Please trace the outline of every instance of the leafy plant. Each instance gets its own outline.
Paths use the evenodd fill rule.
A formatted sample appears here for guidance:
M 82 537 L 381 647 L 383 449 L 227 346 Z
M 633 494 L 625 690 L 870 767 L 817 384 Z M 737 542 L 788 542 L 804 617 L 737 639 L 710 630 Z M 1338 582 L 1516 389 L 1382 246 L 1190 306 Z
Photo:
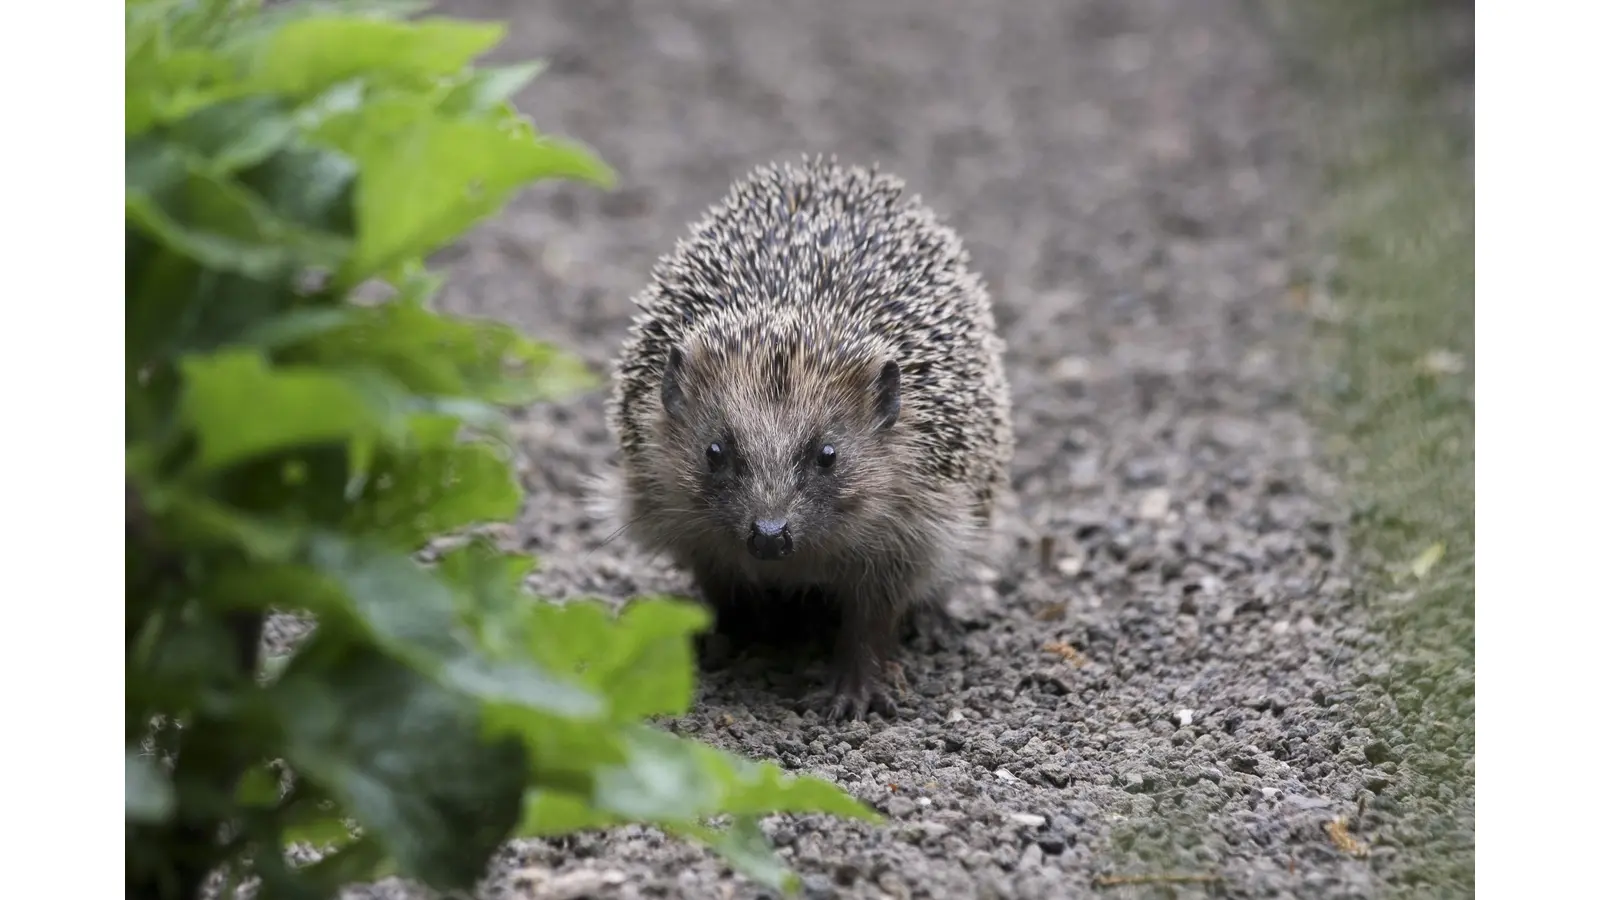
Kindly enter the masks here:
M 505 839 L 641 821 L 714 846 L 763 883 L 793 885 L 753 822 L 778 810 L 874 816 L 831 784 L 725 754 L 651 726 L 650 718 L 684 713 L 692 696 L 691 636 L 707 624 L 698 608 L 667 598 L 640 598 L 617 616 L 598 603 L 554 604 L 527 596 L 522 585 L 535 560 L 501 552 L 471 528 L 517 515 L 521 504 L 501 409 L 592 388 L 595 376 L 569 356 L 498 323 L 450 318 L 429 307 L 440 280 L 422 262 L 532 182 L 552 177 L 608 185 L 613 174 L 581 146 L 542 135 L 508 103 L 537 67 L 476 68 L 471 62 L 502 38 L 500 25 L 410 16 L 414 3 L 276 4 L 222 0 L 126 0 L 126 895 L 192 900 L 217 873 L 254 875 L 262 898 L 330 897 L 343 884 L 394 873 L 446 890 L 469 888 Z M 314 632 L 285 656 L 263 658 L 263 631 L 278 609 L 311 613 Z M 320 848 L 318 862 L 293 866 L 286 851 L 298 843 Z M 383 303 L 363 299 L 372 284 L 388 288 Z M 724 814 L 734 825 L 719 831 L 704 823 Z

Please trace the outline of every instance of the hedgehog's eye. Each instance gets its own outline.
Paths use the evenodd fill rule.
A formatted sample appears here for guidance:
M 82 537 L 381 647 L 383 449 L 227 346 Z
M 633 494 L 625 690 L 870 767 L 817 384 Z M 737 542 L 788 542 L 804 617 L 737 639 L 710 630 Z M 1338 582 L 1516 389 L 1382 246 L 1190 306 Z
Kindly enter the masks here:
M 721 469 L 726 460 L 726 454 L 722 445 L 716 441 L 707 446 L 705 453 L 708 464 L 713 471 Z
M 817 465 L 823 469 L 831 469 L 837 460 L 837 452 L 834 446 L 830 444 L 825 444 L 820 449 L 817 456 Z

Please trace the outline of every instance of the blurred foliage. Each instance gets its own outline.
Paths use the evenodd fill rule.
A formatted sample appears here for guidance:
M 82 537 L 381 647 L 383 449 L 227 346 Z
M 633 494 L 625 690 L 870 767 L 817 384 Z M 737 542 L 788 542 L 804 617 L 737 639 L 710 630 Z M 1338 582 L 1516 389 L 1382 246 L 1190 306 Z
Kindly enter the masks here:
M 521 587 L 535 560 L 503 553 L 482 537 L 438 539 L 517 514 L 522 503 L 501 410 L 593 386 L 596 378 L 572 357 L 496 323 L 450 318 L 430 308 L 439 281 L 422 260 L 501 207 L 519 187 L 550 177 L 608 185 L 613 173 L 581 146 L 539 134 L 508 102 L 538 68 L 472 66 L 503 34 L 501 25 L 410 16 L 416 3 L 271 4 L 234 0 L 126 0 L 126 896 L 194 900 L 211 877 L 257 877 L 260 898 L 331 898 L 343 884 L 396 873 L 444 890 L 471 887 L 505 839 L 640 821 L 711 845 L 761 883 L 794 886 L 753 821 L 775 810 L 874 816 L 831 784 L 734 757 L 652 727 L 647 718 L 684 713 L 693 697 L 692 635 L 707 624 L 700 609 L 664 598 L 640 598 L 617 616 L 599 603 L 548 604 Z M 316 630 L 286 657 L 262 658 L 266 618 L 285 608 L 312 614 Z M 316 847 L 319 861 L 295 866 L 286 853 L 293 843 Z M 380 303 L 363 298 L 375 283 L 391 295 Z M 734 817 L 722 831 L 704 824 L 719 814 Z
M 1368 731 L 1367 758 L 1396 786 L 1371 792 L 1363 827 L 1399 853 L 1374 857 L 1373 866 L 1393 895 L 1470 896 L 1474 893 L 1474 749 L 1475 729 L 1473 8 L 1461 0 L 1279 0 L 1261 3 L 1278 27 L 1311 99 L 1300 126 L 1324 178 L 1316 224 L 1332 255 L 1306 286 L 1303 297 L 1316 325 L 1316 354 L 1322 373 L 1316 407 L 1350 494 L 1353 544 L 1367 573 L 1362 592 L 1384 634 L 1387 668 L 1361 686 L 1356 719 Z

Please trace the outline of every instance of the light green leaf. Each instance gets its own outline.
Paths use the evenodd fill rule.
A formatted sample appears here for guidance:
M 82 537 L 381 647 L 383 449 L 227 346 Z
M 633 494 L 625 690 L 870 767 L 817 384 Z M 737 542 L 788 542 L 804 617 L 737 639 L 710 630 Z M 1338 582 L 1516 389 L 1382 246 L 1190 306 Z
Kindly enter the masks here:
M 513 96 L 543 71 L 544 63 L 532 62 L 517 65 L 489 68 L 471 72 L 458 84 L 451 87 L 439 104 L 440 111 L 450 115 L 461 115 L 490 112 L 509 102 Z
M 696 840 L 706 845 L 722 856 L 753 881 L 775 890 L 791 892 L 799 887 L 799 879 L 779 858 L 754 817 L 744 816 L 735 818 L 731 825 L 724 829 L 715 829 L 692 823 L 680 823 L 669 826 L 669 831 Z
M 703 744 L 638 724 L 625 731 L 628 764 L 605 769 L 597 775 L 594 799 L 596 807 L 632 820 L 657 821 L 691 820 L 718 814 L 753 815 L 777 812 L 821 812 L 878 822 L 879 816 L 836 786 L 812 776 L 793 776 L 772 763 L 748 761 Z
M 687 711 L 693 695 L 694 671 L 692 636 L 709 625 L 709 616 L 700 606 L 686 601 L 653 597 L 636 599 L 618 616 L 613 616 L 608 607 L 595 601 L 529 605 L 525 611 L 527 649 L 549 670 L 571 674 L 611 697 L 614 713 L 624 721 L 654 715 L 678 715 Z
M 151 757 L 141 755 L 136 748 L 128 747 L 126 751 L 125 780 L 125 817 L 129 822 L 158 823 L 166 821 L 174 811 L 176 799 L 170 780 Z
M 579 831 L 602 828 L 621 823 L 621 818 L 593 808 L 587 795 L 550 790 L 542 787 L 527 792 L 522 815 L 514 833 L 519 837 L 547 837 L 568 834 Z
M 246 78 L 254 89 L 305 97 L 351 78 L 392 78 L 404 84 L 454 73 L 503 39 L 504 25 L 435 18 L 412 21 L 330 15 L 304 18 L 283 23 L 262 44 Z
M 401 435 L 409 405 L 408 396 L 372 373 L 338 372 L 312 367 L 270 368 L 258 351 L 241 349 L 184 359 L 181 366 L 186 382 L 182 406 L 183 419 L 195 430 L 200 442 L 199 466 L 216 470 L 256 456 L 288 448 L 333 441 L 383 438 L 397 441 Z
M 581 360 L 552 346 L 526 338 L 504 322 L 443 316 L 403 298 L 380 305 L 354 311 L 343 328 L 332 329 L 311 337 L 294 355 L 298 360 L 379 367 L 414 393 L 428 396 L 471 397 L 502 405 L 519 405 L 567 396 L 596 386 L 600 380 Z M 425 291 L 432 279 L 424 271 L 407 280 L 407 289 Z
M 429 99 L 400 96 L 378 98 L 350 113 L 329 118 L 317 132 L 317 141 L 347 153 L 362 165 L 357 204 L 360 236 L 355 255 L 340 274 L 347 285 L 375 274 L 387 274 L 404 259 L 425 255 L 462 234 L 472 225 L 498 211 L 514 190 L 537 179 L 574 178 L 609 185 L 612 173 L 584 149 L 566 142 L 539 138 L 526 123 L 442 117 Z

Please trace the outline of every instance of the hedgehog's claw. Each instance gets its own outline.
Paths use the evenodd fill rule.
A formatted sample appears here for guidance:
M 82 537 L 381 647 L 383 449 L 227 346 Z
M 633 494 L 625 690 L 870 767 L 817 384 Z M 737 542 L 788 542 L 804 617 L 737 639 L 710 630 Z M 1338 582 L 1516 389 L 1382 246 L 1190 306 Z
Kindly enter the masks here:
M 876 712 L 885 719 L 897 717 L 897 706 L 882 680 L 846 675 L 835 679 L 831 688 L 814 696 L 809 706 L 831 722 L 864 721 L 870 712 Z

